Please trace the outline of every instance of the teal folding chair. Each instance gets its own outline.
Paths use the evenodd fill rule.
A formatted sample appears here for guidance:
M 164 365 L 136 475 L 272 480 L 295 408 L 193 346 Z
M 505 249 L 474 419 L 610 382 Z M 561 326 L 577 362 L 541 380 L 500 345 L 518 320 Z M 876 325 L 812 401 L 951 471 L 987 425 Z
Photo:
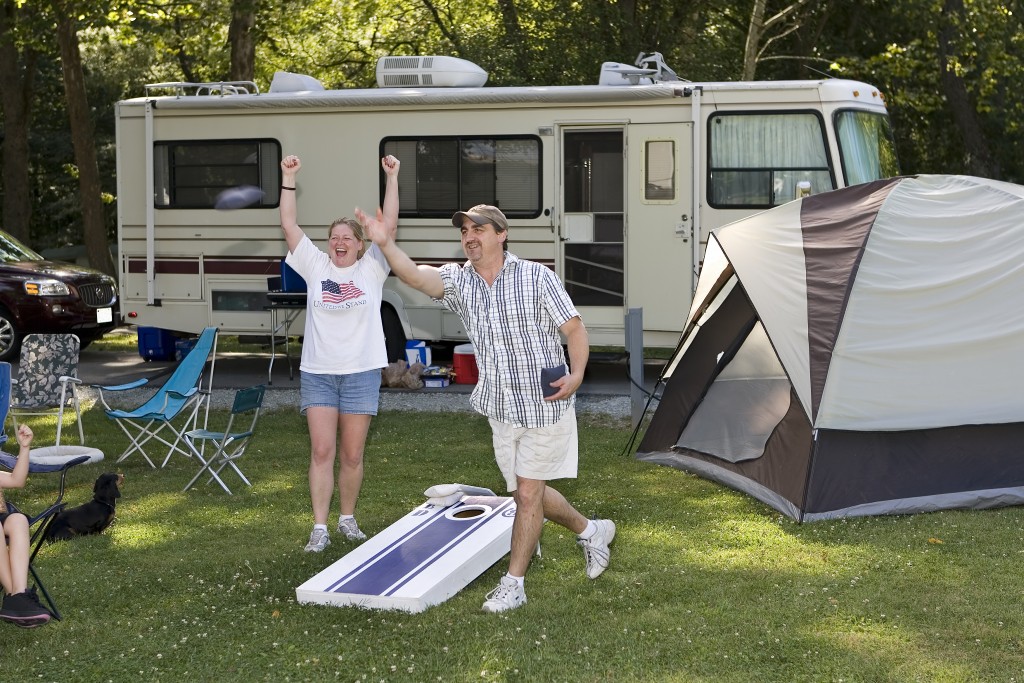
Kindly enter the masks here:
M 137 451 L 152 467 L 156 467 L 144 447 L 153 440 L 169 448 L 161 466 L 165 466 L 175 452 L 191 457 L 192 453 L 185 447 L 180 446 L 184 433 L 197 427 L 199 414 L 205 405 L 204 427 L 209 409 L 208 399 L 212 390 L 218 328 L 208 326 L 202 332 L 192 350 L 181 360 L 165 383 L 147 400 L 136 408 L 129 410 L 113 408 L 107 401 L 118 393 L 138 389 L 151 381 L 145 378 L 121 385 L 107 386 L 95 385 L 106 415 L 120 427 L 130 439 L 130 446 L 118 457 L 117 462 L 121 462 Z M 209 360 L 209 373 L 204 371 Z
M 220 432 L 203 429 L 192 430 L 184 434 L 184 440 L 194 457 L 202 463 L 201 469 L 183 489 L 185 491 L 192 487 L 205 472 L 210 474 L 207 484 L 215 480 L 230 496 L 232 492 L 220 476 L 221 471 L 229 466 L 248 487 L 252 485 L 236 464 L 237 460 L 243 456 L 251 440 L 254 435 L 266 388 L 262 385 L 236 391 L 229 419 L 224 430 Z M 233 431 L 237 417 L 243 420 L 245 416 L 252 416 L 247 428 L 241 431 Z M 208 460 L 204 458 L 204 444 L 210 444 L 214 449 Z

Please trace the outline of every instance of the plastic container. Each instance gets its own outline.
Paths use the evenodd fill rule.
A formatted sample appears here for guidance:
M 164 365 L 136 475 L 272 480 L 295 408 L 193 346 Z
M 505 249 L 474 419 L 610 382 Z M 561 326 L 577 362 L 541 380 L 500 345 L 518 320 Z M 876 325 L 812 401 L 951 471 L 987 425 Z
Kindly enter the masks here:
M 177 339 L 174 344 L 175 348 L 175 360 L 180 361 L 194 348 L 198 340 L 199 339 Z
M 475 358 L 475 350 L 472 344 L 463 344 L 455 347 L 453 353 L 453 367 L 455 374 L 455 384 L 476 384 L 478 380 L 478 369 Z
M 176 351 L 175 344 L 176 338 L 169 330 L 153 327 L 137 327 L 137 336 L 138 350 L 141 357 L 146 360 L 174 360 Z

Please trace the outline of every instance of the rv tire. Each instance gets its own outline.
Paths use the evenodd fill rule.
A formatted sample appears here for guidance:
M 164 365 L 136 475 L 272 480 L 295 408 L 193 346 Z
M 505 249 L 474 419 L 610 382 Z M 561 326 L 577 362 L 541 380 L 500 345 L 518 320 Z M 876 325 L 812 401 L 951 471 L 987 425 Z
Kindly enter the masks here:
M 405 360 L 405 348 L 407 339 L 400 319 L 397 313 L 390 305 L 384 304 L 381 308 L 382 325 L 384 330 L 388 362 L 394 362 L 400 360 Z

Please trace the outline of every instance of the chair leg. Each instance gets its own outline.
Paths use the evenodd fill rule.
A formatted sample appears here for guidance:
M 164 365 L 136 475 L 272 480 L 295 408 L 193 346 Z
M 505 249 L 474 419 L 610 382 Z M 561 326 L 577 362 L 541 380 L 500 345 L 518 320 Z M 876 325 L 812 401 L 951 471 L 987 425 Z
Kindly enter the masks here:
M 47 605 L 47 608 L 53 618 L 58 621 L 62 620 L 62 616 L 51 596 L 39 576 L 33 564 L 30 563 L 29 568 L 30 573 L 33 578 L 37 589 L 42 595 Z

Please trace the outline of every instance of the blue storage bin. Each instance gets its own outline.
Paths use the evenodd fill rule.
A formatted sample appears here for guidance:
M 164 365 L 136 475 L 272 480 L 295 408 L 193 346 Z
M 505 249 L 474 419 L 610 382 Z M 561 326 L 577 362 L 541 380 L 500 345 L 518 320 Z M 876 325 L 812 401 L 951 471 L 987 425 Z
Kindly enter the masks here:
M 137 334 L 138 350 L 141 357 L 146 360 L 175 360 L 175 338 L 171 331 L 154 327 L 137 327 Z

